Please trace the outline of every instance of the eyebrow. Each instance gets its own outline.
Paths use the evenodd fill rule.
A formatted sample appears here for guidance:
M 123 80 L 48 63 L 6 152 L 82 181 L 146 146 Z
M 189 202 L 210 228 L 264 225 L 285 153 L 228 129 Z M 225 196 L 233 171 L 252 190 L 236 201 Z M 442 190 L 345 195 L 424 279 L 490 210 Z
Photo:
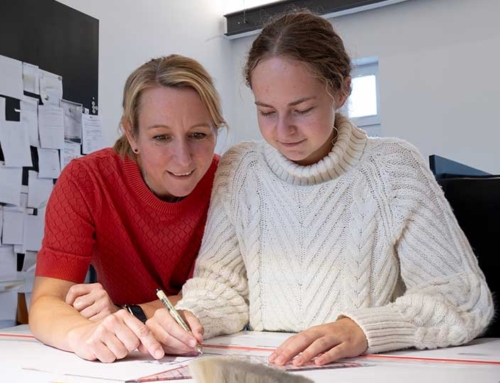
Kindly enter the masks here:
M 314 96 L 310 96 L 312 97 L 305 97 L 289 103 L 288 106 L 295 106 L 309 100 L 317 98 Z M 255 104 L 259 106 L 272 108 L 272 106 L 265 103 L 259 101 L 255 101 Z
M 201 122 L 193 125 L 188 129 L 191 129 L 200 127 L 204 127 L 211 128 L 211 125 L 208 123 Z M 160 128 L 171 129 L 169 126 L 161 124 L 155 124 L 145 128 L 148 130 L 156 128 Z

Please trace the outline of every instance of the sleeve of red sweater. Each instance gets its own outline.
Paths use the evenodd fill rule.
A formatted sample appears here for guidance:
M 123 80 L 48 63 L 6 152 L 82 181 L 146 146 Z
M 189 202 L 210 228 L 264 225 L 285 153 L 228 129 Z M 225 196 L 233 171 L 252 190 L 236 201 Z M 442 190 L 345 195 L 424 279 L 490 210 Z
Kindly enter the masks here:
M 75 159 L 67 165 L 57 182 L 48 202 L 45 219 L 45 229 L 42 247 L 37 256 L 37 264 L 36 275 L 61 279 L 80 283 L 84 281 L 91 259 L 95 241 L 94 237 L 95 229 L 94 221 L 91 212 L 93 208 L 89 204 L 89 192 L 93 183 L 85 166 Z

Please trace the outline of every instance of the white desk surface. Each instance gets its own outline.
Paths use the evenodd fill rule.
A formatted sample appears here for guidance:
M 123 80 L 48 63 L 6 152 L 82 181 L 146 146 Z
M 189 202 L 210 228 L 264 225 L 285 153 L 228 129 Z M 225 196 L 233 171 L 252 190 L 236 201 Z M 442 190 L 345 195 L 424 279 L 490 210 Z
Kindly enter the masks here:
M 342 382 L 401 383 L 451 382 L 456 383 L 500 383 L 500 339 L 492 338 L 476 339 L 468 345 L 444 349 L 420 351 L 409 350 L 355 359 L 367 366 L 361 367 L 308 371 L 301 372 L 318 383 Z M 162 367 L 147 357 L 138 357 L 110 364 L 85 361 L 73 354 L 45 346 L 34 339 L 26 325 L 0 330 L 0 382 L 33 383 L 102 383 L 123 382 L 134 377 L 140 367 L 140 376 L 146 376 Z M 215 338 L 206 343 L 232 345 L 246 345 L 252 348 L 260 347 L 262 356 L 270 353 L 265 349 L 279 345 L 289 334 L 269 333 L 254 333 L 248 332 L 232 336 Z M 106 378 L 89 378 L 89 371 L 96 375 L 105 374 Z M 182 380 L 182 382 L 192 382 L 192 380 Z

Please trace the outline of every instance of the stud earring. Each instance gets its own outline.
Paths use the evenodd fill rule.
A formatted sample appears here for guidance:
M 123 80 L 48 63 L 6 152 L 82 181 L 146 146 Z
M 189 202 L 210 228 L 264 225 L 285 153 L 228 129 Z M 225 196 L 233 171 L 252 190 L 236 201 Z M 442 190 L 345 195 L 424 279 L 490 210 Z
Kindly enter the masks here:
M 136 154 L 140 152 L 139 151 L 136 147 L 134 150 L 133 148 L 133 152 Z

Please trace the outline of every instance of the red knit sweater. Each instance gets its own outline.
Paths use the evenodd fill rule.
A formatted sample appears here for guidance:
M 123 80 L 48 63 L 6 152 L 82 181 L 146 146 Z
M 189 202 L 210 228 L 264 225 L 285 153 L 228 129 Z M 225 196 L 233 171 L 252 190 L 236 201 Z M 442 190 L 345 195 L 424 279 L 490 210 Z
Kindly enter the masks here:
M 211 167 L 190 195 L 176 203 L 168 203 L 157 198 L 144 183 L 137 164 L 129 159 L 123 160 L 111 149 L 104 149 L 73 161 L 65 168 L 57 182 L 48 203 L 45 221 L 45 234 L 41 250 L 38 254 L 36 275 L 61 279 L 79 283 L 83 282 L 90 263 L 95 267 L 99 280 L 115 304 L 135 304 L 156 300 L 155 289 L 162 288 L 169 295 L 178 293 L 186 280 L 191 276 L 195 259 L 199 250 L 203 233 L 215 171 L 218 163 L 218 156 L 214 157 Z

